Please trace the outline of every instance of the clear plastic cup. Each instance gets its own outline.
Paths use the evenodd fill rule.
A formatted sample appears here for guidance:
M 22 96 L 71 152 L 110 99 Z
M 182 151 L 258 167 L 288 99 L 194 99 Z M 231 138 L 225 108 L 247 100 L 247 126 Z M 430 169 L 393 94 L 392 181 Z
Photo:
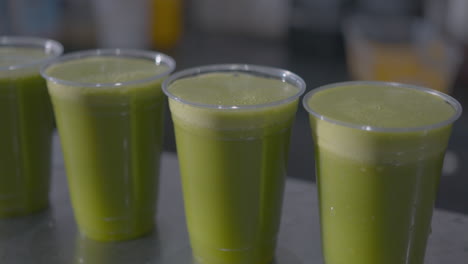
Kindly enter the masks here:
M 431 219 L 444 157 L 453 122 L 459 118 L 462 110 L 460 104 L 452 97 L 434 90 L 403 84 L 379 82 L 346 82 L 327 85 L 313 90 L 306 95 L 303 100 L 304 106 L 310 115 L 310 122 L 315 145 L 316 169 L 319 198 L 323 253 L 326 264 L 346 263 L 351 264 L 387 264 L 404 263 L 423 264 L 427 240 L 430 233 Z M 415 107 L 407 107 L 408 102 Z
M 80 232 L 93 239 L 106 241 L 131 239 L 148 233 L 153 227 L 156 203 L 160 154 L 162 149 L 163 119 L 165 97 L 161 89 L 161 83 L 175 68 L 175 61 L 167 55 L 155 52 L 136 50 L 113 49 L 85 51 L 68 54 L 42 68 L 41 73 L 46 78 L 54 109 L 63 150 L 72 203 Z
M 348 69 L 353 80 L 372 81 L 393 81 L 423 86 L 446 93 L 450 93 L 461 61 L 461 48 L 448 38 L 437 28 L 429 22 L 419 18 L 407 16 L 386 15 L 382 16 L 374 15 L 354 14 L 343 21 L 343 32 L 345 40 Z
M 279 228 L 290 133 L 297 107 L 298 99 L 305 89 L 305 83 L 300 77 L 286 70 L 251 65 L 230 64 L 226 65 L 212 65 L 189 69 L 175 74 L 164 82 L 163 89 L 169 99 L 169 104 L 174 125 L 184 196 L 186 217 L 193 254 L 198 262 L 204 264 L 232 264 L 236 263 L 251 264 L 269 263 L 273 258 Z M 266 98 L 272 94 L 279 96 L 259 103 L 258 98 Z
M 47 208 L 49 201 L 49 194 L 51 155 L 51 142 L 54 125 L 52 110 L 45 82 L 39 73 L 39 67 L 62 54 L 63 48 L 61 44 L 52 40 L 37 38 L 13 36 L 0 36 L 0 122 L 1 126 L 0 137 L 0 218 L 29 214 Z

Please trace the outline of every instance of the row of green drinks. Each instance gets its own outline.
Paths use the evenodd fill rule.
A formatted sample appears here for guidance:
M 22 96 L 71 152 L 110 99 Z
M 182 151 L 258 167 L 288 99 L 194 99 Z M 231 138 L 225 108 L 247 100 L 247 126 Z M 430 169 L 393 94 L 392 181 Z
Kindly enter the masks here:
M 187 225 L 194 257 L 200 264 L 266 264 L 273 260 L 280 220 L 289 138 L 299 99 L 305 89 L 304 80 L 289 71 L 267 67 L 235 64 L 206 66 L 185 70 L 169 76 L 175 68 L 174 60 L 162 53 L 134 50 L 98 50 L 77 52 L 62 56 L 62 46 L 56 41 L 21 37 L 0 37 L 0 217 L 24 215 L 47 208 L 48 200 L 53 112 L 61 140 L 73 209 L 81 233 L 94 240 L 111 241 L 138 238 L 153 229 L 162 143 L 164 107 L 167 94 L 175 131 L 182 181 Z M 302 100 L 309 114 L 315 148 L 323 253 L 326 264 L 422 264 L 444 155 L 453 122 L 461 115 L 461 105 L 450 96 L 428 89 L 403 84 L 370 82 L 348 82 L 328 85 L 311 90 Z

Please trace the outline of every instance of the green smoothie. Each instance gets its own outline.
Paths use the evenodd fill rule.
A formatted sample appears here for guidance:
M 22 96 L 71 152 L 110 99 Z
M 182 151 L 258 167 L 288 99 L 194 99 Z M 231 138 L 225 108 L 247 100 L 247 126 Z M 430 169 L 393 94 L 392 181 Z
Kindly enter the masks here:
M 451 130 L 451 125 L 461 110 L 455 100 L 445 95 L 431 93 L 425 90 L 382 83 L 356 83 L 335 84 L 305 97 L 304 103 L 311 114 L 310 118 L 315 144 L 317 181 L 319 194 L 323 252 L 326 264 L 423 264 L 427 239 L 430 233 L 430 223 L 445 151 Z
M 175 128 L 177 148 L 181 171 L 186 217 L 194 257 L 202 264 L 254 264 L 269 263 L 274 255 L 280 218 L 290 132 L 297 106 L 297 100 L 303 89 L 292 84 L 275 79 L 235 71 L 233 72 L 203 73 L 192 77 L 182 78 L 170 83 L 166 91 L 171 98 L 170 107 Z M 281 104 L 280 101 L 288 98 L 293 98 Z
M 53 115 L 45 81 L 41 77 L 39 73 L 40 62 L 54 56 L 46 52 L 43 47 L 18 47 L 0 44 L 0 179 L 0 217 L 7 217 L 27 214 L 41 210 L 48 206 L 48 200 L 50 172 L 51 140 L 53 129 Z
M 49 77 L 48 87 L 51 96 L 63 150 L 67 175 L 73 208 L 80 231 L 85 235 L 93 239 L 106 241 L 130 239 L 148 233 L 153 227 L 156 202 L 160 152 L 162 147 L 163 117 L 165 97 L 161 90 L 162 79 L 157 77 L 161 75 L 167 75 L 171 70 L 167 64 L 157 64 L 150 58 L 141 58 L 124 55 L 97 55 L 90 53 L 81 58 L 65 59 L 48 67 L 43 73 Z

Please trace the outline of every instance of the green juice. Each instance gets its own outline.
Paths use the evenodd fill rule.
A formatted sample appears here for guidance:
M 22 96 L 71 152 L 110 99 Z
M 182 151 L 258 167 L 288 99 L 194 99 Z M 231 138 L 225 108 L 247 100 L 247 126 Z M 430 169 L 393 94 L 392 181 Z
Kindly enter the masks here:
M 326 119 L 311 115 L 311 123 L 315 144 L 317 178 L 319 194 L 323 252 L 326 264 L 423 264 L 427 239 L 430 233 L 430 223 L 445 151 L 451 130 L 451 122 L 438 126 L 433 126 L 451 119 L 457 114 L 455 108 L 439 96 L 424 91 L 401 86 L 361 84 L 348 84 L 322 90 L 305 99 L 305 103 L 314 111 Z
M 175 129 L 177 149 L 180 165 L 187 223 L 194 257 L 202 264 L 255 264 L 268 263 L 273 259 L 280 219 L 289 140 L 291 127 L 297 107 L 297 99 L 287 103 L 252 109 L 227 109 L 205 108 L 187 104 L 171 99 L 170 106 Z M 175 96 L 193 103 L 243 107 L 247 105 L 266 104 L 290 97 L 299 93 L 299 88 L 285 82 L 238 72 L 240 73 L 206 73 L 195 77 L 183 78 L 172 83 L 167 90 Z
M 49 81 L 48 85 L 51 96 L 63 150 L 72 203 L 76 219 L 81 232 L 92 239 L 101 240 L 120 240 L 134 238 L 149 232 L 153 227 L 156 202 L 160 152 L 162 148 L 163 116 L 165 97 L 161 90 L 161 79 L 135 84 L 124 84 L 132 81 L 146 79 L 168 71 L 168 67 L 161 65 L 156 65 L 150 59 L 110 56 L 92 56 L 63 62 L 49 67 L 45 72 L 49 76 L 70 82 L 69 85 L 59 82 Z M 88 87 L 79 83 L 124 83 L 119 86 L 106 86 Z
M 41 210 L 48 206 L 48 199 L 50 175 L 51 140 L 53 129 L 53 116 L 46 84 L 39 74 L 38 64 L 33 66 L 12 70 L 0 69 L 0 183 L 0 217 L 7 217 L 27 214 Z M 41 48 L 4 47 L 0 45 L 0 68 L 37 62 L 46 59 L 50 56 Z

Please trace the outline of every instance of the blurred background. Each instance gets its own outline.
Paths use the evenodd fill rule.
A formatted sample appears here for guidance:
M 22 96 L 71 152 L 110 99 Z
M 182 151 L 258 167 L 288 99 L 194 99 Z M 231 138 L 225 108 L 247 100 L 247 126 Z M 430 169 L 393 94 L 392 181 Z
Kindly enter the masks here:
M 100 48 L 131 48 L 159 50 L 175 58 L 178 70 L 205 64 L 224 63 L 248 63 L 284 68 L 299 74 L 306 82 L 309 90 L 328 83 L 351 80 L 371 80 L 394 81 L 421 85 L 450 94 L 460 101 L 464 107 L 468 107 L 468 0 L 190 0 L 0 0 L 0 35 L 24 35 L 46 37 L 60 41 L 65 47 L 66 52 L 78 50 Z M 468 214 L 468 115 L 464 114 L 456 124 L 444 165 L 444 171 L 436 206 L 443 209 Z M 288 176 L 315 182 L 313 148 L 306 111 L 300 105 L 292 137 Z M 171 121 L 167 110 L 165 151 L 176 152 Z

